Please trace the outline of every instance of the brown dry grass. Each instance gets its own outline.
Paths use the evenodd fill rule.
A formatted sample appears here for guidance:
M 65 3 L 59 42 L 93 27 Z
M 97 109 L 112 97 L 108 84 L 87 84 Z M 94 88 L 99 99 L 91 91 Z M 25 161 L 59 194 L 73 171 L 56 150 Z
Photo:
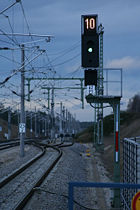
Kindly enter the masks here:
M 120 129 L 120 141 L 121 139 L 120 148 L 120 162 L 121 174 L 122 176 L 123 162 L 123 149 L 122 142 L 124 138 L 126 138 L 140 136 L 140 119 L 135 119 L 137 120 L 132 121 L 132 123 L 128 125 L 126 124 L 122 125 Z M 115 151 L 114 144 L 114 136 L 112 133 L 110 136 L 104 137 L 104 147 L 105 149 L 104 154 L 101 154 L 101 157 L 107 170 L 108 170 L 112 178 L 113 176 L 114 158 L 114 149 Z
M 140 113 L 132 115 L 122 126 L 121 124 L 120 131 L 120 162 L 121 174 L 122 176 L 123 162 L 123 147 L 122 142 L 124 138 L 135 137 L 140 136 L 140 118 L 139 114 Z M 104 151 L 103 155 L 101 152 L 101 156 L 103 163 L 104 161 L 104 165 L 109 172 L 111 178 L 113 177 L 114 159 L 114 149 L 115 151 L 114 144 L 114 135 L 113 133 L 109 135 L 104 137 Z M 79 142 L 85 143 L 92 142 L 92 136 L 93 134 L 90 129 L 80 135 L 76 141 Z

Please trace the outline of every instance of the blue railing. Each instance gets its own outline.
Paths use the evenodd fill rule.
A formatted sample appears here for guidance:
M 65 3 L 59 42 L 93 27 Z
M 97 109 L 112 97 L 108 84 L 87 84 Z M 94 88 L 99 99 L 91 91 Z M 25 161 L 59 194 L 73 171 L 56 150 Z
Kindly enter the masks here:
M 140 184 L 136 184 L 120 183 L 102 183 L 86 182 L 70 182 L 69 185 L 69 190 L 68 195 L 69 193 L 68 197 L 69 195 L 68 206 L 69 210 L 73 210 L 73 203 L 74 197 L 73 199 L 74 191 L 74 187 L 87 187 L 102 188 L 115 188 L 122 189 L 126 188 L 129 189 L 127 188 L 132 189 L 132 188 L 135 189 L 140 189 Z

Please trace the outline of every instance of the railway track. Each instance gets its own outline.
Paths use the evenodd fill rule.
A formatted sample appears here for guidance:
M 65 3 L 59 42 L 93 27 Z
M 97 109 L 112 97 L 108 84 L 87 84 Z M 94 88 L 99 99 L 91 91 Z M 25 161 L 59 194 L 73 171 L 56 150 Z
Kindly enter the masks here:
M 9 149 L 7 148 L 13 147 L 19 144 L 19 142 L 15 141 L 17 142 L 6 142 L 0 143 L 0 150 Z
M 28 200 L 33 194 L 35 188 L 40 186 L 40 185 L 46 177 L 50 172 L 62 155 L 62 153 L 60 149 L 56 147 L 44 144 L 44 145 L 40 146 L 42 147 L 42 152 L 33 159 L 31 160 L 25 165 L 19 169 L 10 174 L 2 180 L 0 182 L 0 195 L 1 193 L 0 200 L 0 209 L 6 210 L 15 209 L 22 209 Z
M 45 154 L 45 148 L 42 147 L 38 145 L 39 148 L 41 148 L 42 152 L 40 153 L 30 160 L 25 164 L 24 164 L 19 168 L 15 170 L 11 173 L 7 175 L 8 176 L 2 178 L 0 181 L 0 188 L 1 188 L 6 184 L 12 180 L 14 178 L 21 173 L 26 169 L 31 166 L 31 165 Z

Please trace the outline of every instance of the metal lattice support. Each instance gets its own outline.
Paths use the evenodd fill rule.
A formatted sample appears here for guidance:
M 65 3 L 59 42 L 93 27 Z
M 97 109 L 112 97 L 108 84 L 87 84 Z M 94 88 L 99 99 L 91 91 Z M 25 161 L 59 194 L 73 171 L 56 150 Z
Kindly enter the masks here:
M 99 61 L 100 61 L 99 65 L 98 76 L 98 95 L 103 95 L 103 35 L 104 31 L 103 33 L 103 28 L 101 24 L 99 27 L 99 33 L 100 37 L 99 35 L 100 39 L 100 52 L 99 57 L 100 55 Z
M 95 129 L 94 133 L 95 131 L 94 137 L 96 138 L 95 140 L 97 149 L 102 150 L 103 150 L 103 103 L 99 103 L 94 106 L 96 107 L 95 110 L 96 110 L 95 113 L 95 125 L 97 121 L 97 127 L 96 125 Z M 103 28 L 101 24 L 100 23 L 99 29 L 100 45 L 99 61 L 100 61 L 99 65 L 98 74 L 98 80 L 97 84 L 96 95 L 99 96 L 103 95 L 103 88 L 104 90 L 103 85 L 103 35 L 104 31 L 103 33 Z
M 91 94 L 87 95 L 89 96 L 86 96 L 87 103 L 91 103 L 89 104 L 96 103 L 96 104 L 100 103 L 104 104 L 105 103 L 109 103 L 112 107 L 114 111 L 114 182 L 119 183 L 120 181 L 120 102 L 121 96 L 95 96 Z M 115 208 L 119 208 L 121 204 L 120 195 L 120 189 L 114 189 L 113 206 Z

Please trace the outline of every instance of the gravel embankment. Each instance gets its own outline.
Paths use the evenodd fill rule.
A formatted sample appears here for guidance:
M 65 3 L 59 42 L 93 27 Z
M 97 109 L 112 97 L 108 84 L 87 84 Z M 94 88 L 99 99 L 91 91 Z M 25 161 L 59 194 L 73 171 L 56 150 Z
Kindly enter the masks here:
M 7 175 L 11 173 L 15 170 L 20 167 L 34 157 L 41 152 L 41 149 L 31 145 L 25 145 L 25 156 L 21 158 L 19 154 L 20 154 L 19 147 L 20 146 L 18 146 L 3 150 L 0 151 L 0 179 Z
M 110 180 L 107 177 L 108 175 L 103 166 L 100 160 L 99 155 L 92 152 L 91 156 L 88 157 L 86 151 L 88 147 L 93 151 L 92 145 L 87 145 L 89 146 L 79 144 L 75 144 L 71 147 L 63 148 L 63 153 L 62 157 L 56 166 L 48 177 L 43 183 L 40 188 L 36 190 L 32 198 L 25 207 L 24 210 L 32 210 L 30 209 L 39 210 L 68 210 L 68 183 L 71 181 L 84 181 L 82 182 L 88 181 L 97 182 L 101 181 L 101 182 Z M 110 203 L 110 192 L 107 192 L 100 189 L 86 188 L 75 188 L 74 193 L 74 199 L 77 203 L 74 204 L 74 210 L 85 210 L 86 208 L 91 209 L 109 209 L 106 207 L 106 203 Z

